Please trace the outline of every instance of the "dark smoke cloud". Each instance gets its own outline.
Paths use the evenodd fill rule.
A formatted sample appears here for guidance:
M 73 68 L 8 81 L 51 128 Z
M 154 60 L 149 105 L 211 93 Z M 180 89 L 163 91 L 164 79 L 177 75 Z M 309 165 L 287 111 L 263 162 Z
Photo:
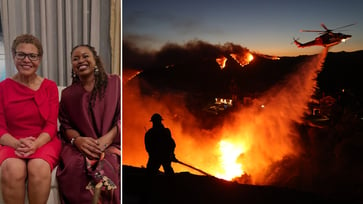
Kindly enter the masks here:
M 232 53 L 236 53 L 240 54 L 250 51 L 242 46 L 231 43 L 226 43 L 223 45 L 215 45 L 199 40 L 190 41 L 182 45 L 174 43 L 168 43 L 163 46 L 160 50 L 156 51 L 147 51 L 139 49 L 136 44 L 129 40 L 124 40 L 123 45 L 123 50 L 124 58 L 123 56 L 124 66 L 125 69 L 138 67 L 137 68 L 143 67 L 142 68 L 147 70 L 151 66 L 157 65 L 182 64 L 196 62 L 207 59 L 212 59 L 214 60 L 218 57 L 224 56 L 228 57 Z
M 123 53 L 123 70 L 134 69 L 143 69 L 148 66 L 148 65 L 153 63 L 155 53 L 152 52 L 139 49 L 135 44 L 130 41 L 124 40 L 123 43 L 122 47 Z

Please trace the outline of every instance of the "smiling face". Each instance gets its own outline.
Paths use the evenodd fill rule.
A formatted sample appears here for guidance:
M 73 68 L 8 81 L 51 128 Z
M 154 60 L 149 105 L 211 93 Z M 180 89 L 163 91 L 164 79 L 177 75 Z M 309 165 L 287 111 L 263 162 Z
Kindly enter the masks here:
M 71 56 L 72 66 L 73 71 L 81 78 L 95 77 L 94 76 L 94 69 L 96 65 L 96 62 L 94 56 L 92 52 L 88 47 L 85 46 L 81 46 L 74 49 Z
M 20 43 L 16 48 L 15 52 L 13 56 L 14 63 L 19 74 L 20 74 L 24 76 L 30 76 L 36 74 L 36 72 L 40 64 L 41 58 L 39 55 L 38 50 L 36 46 L 30 43 Z M 28 56 L 32 54 L 32 57 Z M 31 61 L 30 57 L 31 58 L 33 59 Z M 25 57 L 23 56 L 26 55 Z M 37 56 L 39 57 L 34 57 Z

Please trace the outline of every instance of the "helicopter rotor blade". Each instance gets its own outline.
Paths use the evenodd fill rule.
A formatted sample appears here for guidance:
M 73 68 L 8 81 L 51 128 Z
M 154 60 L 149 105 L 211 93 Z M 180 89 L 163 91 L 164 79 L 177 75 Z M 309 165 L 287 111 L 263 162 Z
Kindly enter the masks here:
M 327 31 L 319 30 L 300 30 L 300 32 L 325 32 Z
M 326 31 L 330 31 L 331 30 L 327 28 L 324 23 L 321 23 L 321 25 Z
M 317 32 L 321 34 L 323 34 L 331 32 L 335 30 L 339 30 L 337 29 L 342 30 L 340 29 L 345 28 L 356 24 L 357 23 L 349 24 L 344 26 L 338 27 L 334 29 L 328 29 L 323 22 L 322 24 L 321 22 L 321 26 L 326 30 L 300 30 L 300 32 Z
M 343 26 L 333 29 L 334 30 L 336 30 L 348 27 L 356 24 L 354 23 L 352 24 L 350 24 Z

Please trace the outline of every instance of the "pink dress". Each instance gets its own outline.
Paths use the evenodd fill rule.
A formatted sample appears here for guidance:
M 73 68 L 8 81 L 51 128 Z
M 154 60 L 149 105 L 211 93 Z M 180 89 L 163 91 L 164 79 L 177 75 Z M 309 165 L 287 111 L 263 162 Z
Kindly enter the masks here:
M 57 165 L 61 148 L 61 142 L 57 135 L 57 120 L 59 104 L 57 85 L 52 80 L 44 79 L 39 89 L 35 91 L 9 78 L 8 78 L 0 83 L 0 137 L 7 133 L 18 139 L 30 136 L 37 137 L 40 133 L 45 132 L 51 136 L 52 140 L 38 149 L 37 149 L 35 153 L 27 157 L 28 159 L 41 158 L 49 163 L 51 170 Z M 0 145 L 0 165 L 6 158 L 19 158 L 15 153 L 12 147 Z

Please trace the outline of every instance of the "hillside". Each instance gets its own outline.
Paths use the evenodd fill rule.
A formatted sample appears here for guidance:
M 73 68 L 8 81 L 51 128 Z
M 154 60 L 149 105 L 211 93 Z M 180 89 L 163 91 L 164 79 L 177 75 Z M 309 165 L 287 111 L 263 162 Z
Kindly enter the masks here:
M 337 203 L 339 202 L 322 197 L 310 192 L 305 192 L 283 187 L 249 185 L 226 181 L 213 177 L 193 175 L 187 172 L 177 173 L 174 178 L 169 178 L 159 175 L 151 185 L 146 182 L 144 177 L 145 169 L 140 169 L 128 166 L 123 166 L 123 204 L 140 204 L 145 203 L 149 204 L 153 203 L 158 204 L 217 204 L 224 203 L 228 204 L 237 203 L 248 203 L 252 204 L 263 203 L 293 203 L 297 204 L 310 203 Z
M 232 80 L 238 87 L 238 93 L 240 97 L 259 94 L 282 80 L 289 74 L 293 73 L 304 63 L 315 56 L 280 57 L 278 61 L 259 54 L 254 54 L 254 58 L 248 65 L 242 66 L 228 55 L 224 49 L 201 42 L 196 42 L 184 47 L 173 45 L 167 46 L 162 50 L 156 53 L 140 53 L 134 50 L 125 48 L 124 72 L 138 68 L 139 73 L 136 78 L 142 81 L 141 89 L 147 94 L 153 94 L 150 92 L 185 92 L 194 97 L 195 95 L 205 98 L 218 96 L 229 96 Z M 348 90 L 362 100 L 363 89 L 360 85 L 361 78 L 359 74 L 359 70 L 363 65 L 363 51 L 357 51 L 355 52 L 343 52 L 335 53 L 329 52 L 323 65 L 323 68 L 317 79 L 320 93 L 335 95 L 343 89 Z M 222 55 L 228 59 L 226 63 L 225 68 L 221 69 L 216 62 L 216 58 Z M 235 48 L 234 44 L 228 50 L 234 49 L 240 52 L 245 52 L 249 50 L 242 47 Z M 125 86 L 136 81 L 130 80 Z M 143 60 L 135 60 L 139 58 Z

